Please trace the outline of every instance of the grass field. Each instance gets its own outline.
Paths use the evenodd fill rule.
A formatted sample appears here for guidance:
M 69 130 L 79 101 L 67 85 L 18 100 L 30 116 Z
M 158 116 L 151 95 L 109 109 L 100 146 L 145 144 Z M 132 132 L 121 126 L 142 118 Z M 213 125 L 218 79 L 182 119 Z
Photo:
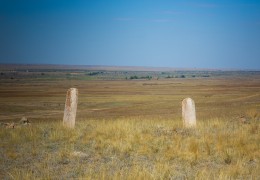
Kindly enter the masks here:
M 32 125 L 27 127 L 8 129 L 1 127 L 0 132 L 0 178 L 13 179 L 61 179 L 72 178 L 95 179 L 260 179 L 260 126 L 259 122 L 260 108 L 260 72 L 195 72 L 186 71 L 177 72 L 141 71 L 137 72 L 119 71 L 102 71 L 103 73 L 92 73 L 97 71 L 68 70 L 54 71 L 39 70 L 30 73 L 21 71 L 3 71 L 0 80 L 0 122 L 18 122 L 24 115 L 31 121 Z M 79 99 L 76 126 L 74 130 L 69 130 L 61 126 L 62 122 L 66 92 L 69 87 L 76 87 L 79 91 Z M 194 129 L 183 129 L 181 115 L 181 101 L 187 97 L 191 97 L 195 100 L 198 127 Z M 129 79 L 134 75 L 141 77 L 153 76 L 150 80 L 146 79 Z M 184 74 L 186 78 L 178 78 Z M 246 119 L 245 123 L 240 119 Z

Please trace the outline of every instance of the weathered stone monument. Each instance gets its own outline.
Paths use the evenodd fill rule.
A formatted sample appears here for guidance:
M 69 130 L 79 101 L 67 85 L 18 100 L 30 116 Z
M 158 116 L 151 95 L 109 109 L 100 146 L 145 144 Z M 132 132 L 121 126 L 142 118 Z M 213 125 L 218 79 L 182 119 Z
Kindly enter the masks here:
M 78 99 L 78 89 L 74 88 L 69 88 L 71 89 L 68 89 L 66 98 L 65 105 L 63 121 L 63 125 L 70 128 L 74 128 L 75 124 L 76 116 L 77 107 Z
M 184 127 L 189 128 L 195 128 L 196 126 L 196 116 L 195 105 L 194 101 L 190 98 L 185 98 L 182 102 L 182 115 L 183 123 Z

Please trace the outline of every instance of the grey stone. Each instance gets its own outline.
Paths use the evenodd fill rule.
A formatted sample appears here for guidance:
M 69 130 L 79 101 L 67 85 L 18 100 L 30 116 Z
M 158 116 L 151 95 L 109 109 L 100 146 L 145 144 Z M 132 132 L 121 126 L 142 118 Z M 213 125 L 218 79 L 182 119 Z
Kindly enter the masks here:
M 20 125 L 31 125 L 31 124 L 28 119 L 29 118 L 24 117 L 23 116 L 19 122 Z

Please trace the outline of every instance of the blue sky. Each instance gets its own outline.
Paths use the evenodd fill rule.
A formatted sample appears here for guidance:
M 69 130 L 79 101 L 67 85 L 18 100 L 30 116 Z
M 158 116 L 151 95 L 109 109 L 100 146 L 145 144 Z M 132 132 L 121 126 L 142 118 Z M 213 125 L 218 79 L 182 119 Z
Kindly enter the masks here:
M 0 63 L 23 63 L 56 64 L 101 65 L 133 66 L 175 67 L 184 68 L 228 68 L 251 69 L 260 69 L 260 1 L 247 0 L 226 0 L 196 1 L 174 0 L 73 0 L 69 1 L 63 0 L 0 0 Z

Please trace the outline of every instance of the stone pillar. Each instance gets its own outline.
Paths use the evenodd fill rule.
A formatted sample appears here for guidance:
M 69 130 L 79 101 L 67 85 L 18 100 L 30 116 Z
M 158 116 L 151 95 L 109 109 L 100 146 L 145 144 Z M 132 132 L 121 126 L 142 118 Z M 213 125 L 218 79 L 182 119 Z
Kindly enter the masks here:
M 184 127 L 189 128 L 195 128 L 196 126 L 196 116 L 195 105 L 194 101 L 190 98 L 185 98 L 182 102 L 182 115 L 183 123 Z
M 74 88 L 70 88 L 69 90 L 68 88 L 66 99 L 64 113 L 63 121 L 63 125 L 70 128 L 74 128 L 75 124 L 76 116 L 77 107 L 78 99 L 78 89 Z

